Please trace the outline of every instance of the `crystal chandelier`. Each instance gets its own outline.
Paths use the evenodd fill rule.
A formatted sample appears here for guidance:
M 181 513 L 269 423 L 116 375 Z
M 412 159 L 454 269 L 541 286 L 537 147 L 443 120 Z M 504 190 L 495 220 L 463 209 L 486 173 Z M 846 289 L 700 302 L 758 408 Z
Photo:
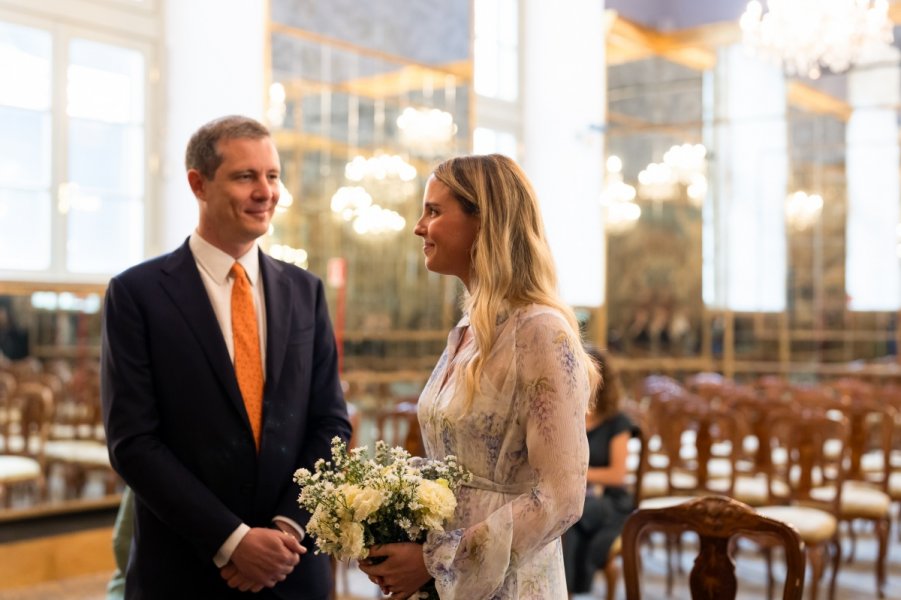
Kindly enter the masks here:
M 766 15 L 759 0 L 750 0 L 740 20 L 744 43 L 760 56 L 782 63 L 788 75 L 800 75 L 815 79 L 819 77 L 823 68 L 841 73 L 863 59 L 876 54 L 893 41 L 892 23 L 888 17 L 888 0 L 769 0 Z
M 433 108 L 422 108 L 406 107 L 396 121 L 397 126 L 400 131 L 401 140 L 409 147 L 427 154 L 443 151 L 457 133 L 457 126 L 453 121 L 453 116 L 448 112 Z
M 604 225 L 607 232 L 612 235 L 624 233 L 632 229 L 636 224 L 641 214 L 641 209 L 634 201 L 636 194 L 635 188 L 623 181 L 622 170 L 622 160 L 612 154 L 606 161 L 606 172 L 601 199 L 602 204 L 605 210 L 605 218 Z
M 706 167 L 707 169 L 706 148 L 701 144 L 672 145 L 664 154 L 662 163 L 650 163 L 638 174 L 639 192 L 646 199 L 658 202 L 680 198 L 683 188 L 690 203 L 696 207 L 702 204 L 707 191 Z
M 405 219 L 398 213 L 373 203 L 372 197 L 362 186 L 345 186 L 338 189 L 331 198 L 331 210 L 345 222 L 350 222 L 354 231 L 360 235 L 379 235 L 395 233 L 403 230 L 406 224 Z
M 358 155 L 345 165 L 345 177 L 351 181 L 359 182 L 369 178 L 378 180 L 395 179 L 405 182 L 413 181 L 417 175 L 416 168 L 398 155 L 390 155 L 380 153 L 368 158 Z
M 808 194 L 803 191 L 797 191 L 786 197 L 785 212 L 786 221 L 790 228 L 795 231 L 803 231 L 811 227 L 818 219 L 822 211 L 823 203 L 823 199 L 820 195 L 814 194 Z

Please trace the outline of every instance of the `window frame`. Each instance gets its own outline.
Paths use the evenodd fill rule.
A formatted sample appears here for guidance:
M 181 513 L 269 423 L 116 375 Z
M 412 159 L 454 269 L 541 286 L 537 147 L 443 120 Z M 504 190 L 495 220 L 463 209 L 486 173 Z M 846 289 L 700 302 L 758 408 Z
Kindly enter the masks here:
M 146 259 L 150 249 L 156 247 L 159 217 L 154 200 L 158 194 L 160 134 L 160 125 L 157 113 L 161 97 L 159 69 L 162 29 L 157 0 L 144 0 L 141 5 L 127 6 L 125 0 L 103 0 L 99 4 L 75 0 L 71 3 L 50 0 L 40 6 L 41 10 L 11 9 L 6 1 L 0 0 L 0 22 L 47 31 L 51 35 L 50 148 L 50 266 L 46 269 L 0 269 L 0 281 L 8 282 L 87 283 L 104 284 L 116 273 L 85 273 L 68 270 L 66 263 L 68 216 L 59 210 L 61 191 L 69 180 L 69 152 L 68 143 L 71 119 L 66 112 L 66 91 L 70 44 L 75 39 L 111 45 L 140 53 L 144 60 L 144 87 L 143 142 L 144 184 L 142 192 L 143 242 L 140 260 Z

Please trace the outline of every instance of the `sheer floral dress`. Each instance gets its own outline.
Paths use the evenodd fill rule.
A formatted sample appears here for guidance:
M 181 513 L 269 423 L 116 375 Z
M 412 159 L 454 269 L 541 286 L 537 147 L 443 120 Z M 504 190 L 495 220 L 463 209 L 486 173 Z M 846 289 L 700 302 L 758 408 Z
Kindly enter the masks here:
M 585 432 L 585 413 L 590 391 L 586 375 L 573 354 L 579 342 L 560 313 L 551 307 L 532 305 L 516 310 L 498 326 L 497 341 L 484 367 L 480 391 L 467 409 L 464 397 L 463 367 L 472 357 L 472 344 L 459 345 L 469 324 L 466 316 L 448 336 L 448 345 L 424 389 L 419 402 L 419 416 L 427 455 L 438 459 L 452 453 L 474 474 L 473 482 L 459 491 L 456 515 L 444 534 L 431 534 L 424 546 L 425 560 L 442 600 L 517 599 L 547 600 L 567 597 L 560 538 L 561 534 L 580 517 L 584 500 L 588 454 Z

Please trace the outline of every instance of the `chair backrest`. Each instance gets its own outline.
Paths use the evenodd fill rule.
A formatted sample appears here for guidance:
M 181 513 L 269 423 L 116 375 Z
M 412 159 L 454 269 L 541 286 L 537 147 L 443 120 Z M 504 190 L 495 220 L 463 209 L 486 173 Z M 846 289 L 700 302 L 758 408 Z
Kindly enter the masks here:
M 390 446 L 399 446 L 405 448 L 412 456 L 425 456 L 424 445 L 422 441 L 417 412 L 417 404 L 407 401 L 401 401 L 388 408 L 379 409 L 375 412 L 374 417 L 376 432 L 375 440 L 383 440 Z
M 768 422 L 766 443 L 772 459 L 766 470 L 768 482 L 769 504 L 778 504 L 796 502 L 819 505 L 837 515 L 840 511 L 842 489 L 847 467 L 847 457 L 848 422 L 842 417 L 836 418 L 812 410 L 786 410 L 773 413 Z M 836 490 L 831 500 L 824 502 L 823 497 L 814 490 L 831 487 Z
M 713 492 L 709 485 L 715 478 L 720 485 L 714 492 L 729 495 L 733 492 L 735 475 L 735 457 L 739 447 L 735 417 L 730 411 L 710 406 L 705 400 L 693 396 L 678 400 L 667 402 L 661 425 L 662 448 L 668 459 L 666 469 L 668 485 L 668 495 L 678 495 L 684 493 Z M 682 487 L 678 482 L 679 473 L 691 475 L 692 486 Z M 717 471 L 711 471 L 718 466 L 722 467 Z
M 10 421 L 7 427 L 7 453 L 20 454 L 42 458 L 44 446 L 47 440 L 54 412 L 54 399 L 53 392 L 45 385 L 34 382 L 26 382 L 18 385 L 8 404 L 11 415 Z
M 630 414 L 629 417 L 633 422 L 634 426 L 631 432 L 631 437 L 628 444 L 629 454 L 627 458 L 627 484 L 632 490 L 635 506 L 639 505 L 642 499 L 642 486 L 644 475 L 648 469 L 648 453 L 647 442 L 642 424 L 642 420 Z
M 805 552 L 803 543 L 796 530 L 789 525 L 760 515 L 743 503 L 721 496 L 707 496 L 666 508 L 636 510 L 626 521 L 622 534 L 624 574 L 627 600 L 640 600 L 639 542 L 646 533 L 657 530 L 675 533 L 694 530 L 699 538 L 699 551 L 689 578 L 692 600 L 727 600 L 736 598 L 737 588 L 734 560 L 730 553 L 733 537 L 742 536 L 754 539 L 764 537 L 778 542 L 785 548 L 786 573 L 782 600 L 801 600 L 803 592 L 805 565 Z

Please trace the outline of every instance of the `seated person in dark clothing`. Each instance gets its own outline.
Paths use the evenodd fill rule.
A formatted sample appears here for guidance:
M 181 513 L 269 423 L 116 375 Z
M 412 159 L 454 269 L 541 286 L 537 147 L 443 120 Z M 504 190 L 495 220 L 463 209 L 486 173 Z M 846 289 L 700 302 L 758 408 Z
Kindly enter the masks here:
M 634 498 L 625 486 L 627 467 L 628 441 L 637 430 L 626 415 L 620 412 L 621 384 L 607 357 L 597 349 L 589 348 L 588 352 L 597 363 L 603 378 L 595 391 L 595 401 L 585 419 L 589 446 L 589 465 L 587 477 L 587 490 L 583 514 L 580 520 L 565 533 L 562 540 L 567 586 L 570 594 L 590 592 L 595 572 L 605 566 L 610 548 L 621 531 L 626 519 L 634 508 Z

